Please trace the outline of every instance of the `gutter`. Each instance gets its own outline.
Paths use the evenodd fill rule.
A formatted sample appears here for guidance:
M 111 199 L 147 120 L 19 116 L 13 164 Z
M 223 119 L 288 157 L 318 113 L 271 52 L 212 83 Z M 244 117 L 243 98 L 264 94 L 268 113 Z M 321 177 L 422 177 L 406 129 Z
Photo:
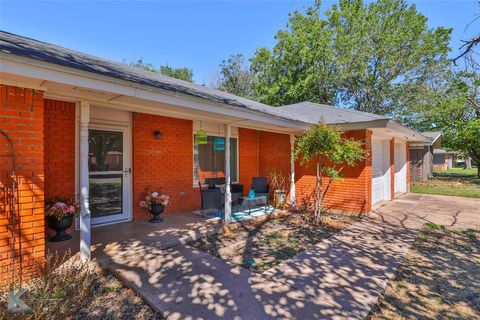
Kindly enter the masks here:
M 299 130 L 306 130 L 311 124 L 299 120 L 291 119 L 246 107 L 234 106 L 227 104 L 192 95 L 136 83 L 130 81 L 95 73 L 63 66 L 31 58 L 0 52 L 0 71 L 3 72 L 26 77 L 82 87 L 93 90 L 101 91 L 163 103 L 177 105 L 186 108 L 209 112 L 208 107 L 215 109 L 211 112 L 228 116 L 233 116 L 232 114 L 239 113 L 238 117 L 247 120 Z M 184 104 L 161 101 L 170 99 L 160 99 L 155 95 L 160 95 L 185 100 Z M 47 74 L 52 71 L 61 73 L 61 75 L 50 74 L 47 78 Z M 14 64 L 21 64 L 24 68 L 20 68 Z M 72 76 L 82 78 L 80 79 L 71 79 Z M 32 70 L 32 67 L 45 70 Z M 95 85 L 91 82 L 100 82 Z M 268 119 L 274 121 L 262 121 Z M 224 112 L 219 112 L 222 108 Z M 30 70 L 26 69 L 30 66 Z

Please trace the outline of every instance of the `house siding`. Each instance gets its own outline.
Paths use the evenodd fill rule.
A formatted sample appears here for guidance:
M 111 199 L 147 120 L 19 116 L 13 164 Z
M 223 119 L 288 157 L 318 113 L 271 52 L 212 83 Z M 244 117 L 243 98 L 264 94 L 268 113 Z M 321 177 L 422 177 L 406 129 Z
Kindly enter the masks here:
M 132 168 L 133 180 L 133 219 L 144 219 L 151 217 L 146 210 L 138 206 L 139 201 L 142 200 L 145 190 L 160 191 L 167 194 L 172 198 L 164 213 L 185 212 L 198 209 L 200 205 L 200 195 L 197 188 L 193 187 L 193 121 L 140 113 L 134 113 L 132 121 L 132 138 L 133 164 Z M 162 138 L 156 140 L 153 133 L 158 130 L 162 132 Z
M 36 266 L 43 264 L 45 255 L 44 182 L 45 169 L 44 164 L 44 103 L 43 92 L 31 89 L 10 86 L 0 85 L 0 130 L 6 132 L 14 144 L 15 152 L 15 168 L 17 188 L 17 209 L 15 231 L 15 238 L 12 233 L 8 192 L 12 182 L 11 176 L 13 167 L 10 159 L 11 151 L 4 138 L 0 135 L 0 258 L 0 282 L 5 282 L 12 277 L 12 262 L 16 273 L 15 280 L 26 280 L 37 270 Z M 11 250 L 14 242 L 15 248 Z

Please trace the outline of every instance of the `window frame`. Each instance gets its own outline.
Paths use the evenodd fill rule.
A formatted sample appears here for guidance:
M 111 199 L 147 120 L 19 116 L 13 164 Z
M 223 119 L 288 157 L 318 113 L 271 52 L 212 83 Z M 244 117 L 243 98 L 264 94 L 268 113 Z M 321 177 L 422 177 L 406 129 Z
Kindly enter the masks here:
M 194 180 L 193 180 L 195 172 L 195 158 L 194 160 L 195 155 L 194 150 L 195 152 L 195 135 L 197 132 L 202 130 L 193 130 L 192 135 L 192 183 L 194 188 L 198 188 L 198 181 L 196 184 Z M 231 135 L 230 138 L 235 139 L 237 140 L 236 147 L 236 169 L 235 167 L 237 179 L 235 181 L 231 181 L 231 183 L 239 183 L 240 179 L 239 174 L 239 136 L 237 135 Z M 207 137 L 209 136 L 214 137 L 221 137 L 226 138 L 225 135 L 224 135 L 217 133 L 206 131 Z M 206 186 L 203 182 L 201 186 Z

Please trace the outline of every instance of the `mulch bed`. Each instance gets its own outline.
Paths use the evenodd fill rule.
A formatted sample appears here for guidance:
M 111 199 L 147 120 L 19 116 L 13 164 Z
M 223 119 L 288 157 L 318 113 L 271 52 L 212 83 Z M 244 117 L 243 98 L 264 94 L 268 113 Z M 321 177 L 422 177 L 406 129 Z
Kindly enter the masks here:
M 389 282 L 382 296 L 372 310 L 367 319 L 371 320 L 386 319 L 480 319 L 480 230 L 449 230 L 437 225 L 429 223 L 419 235 L 413 247 L 407 255 L 406 259 L 396 273 L 394 279 Z
M 358 218 L 340 215 L 327 215 L 322 226 L 318 226 L 304 221 L 303 215 L 294 213 L 285 213 L 278 216 L 265 216 L 236 223 L 227 226 L 219 233 L 189 243 L 189 245 L 229 262 L 256 272 L 262 272 L 269 269 L 307 249 L 311 246 L 340 231 L 359 219 Z

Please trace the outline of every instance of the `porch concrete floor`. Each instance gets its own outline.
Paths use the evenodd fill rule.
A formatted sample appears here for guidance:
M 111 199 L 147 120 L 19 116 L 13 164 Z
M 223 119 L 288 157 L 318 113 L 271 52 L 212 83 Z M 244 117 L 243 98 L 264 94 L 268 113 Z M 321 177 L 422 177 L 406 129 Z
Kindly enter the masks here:
M 105 259 L 105 255 L 112 256 L 118 253 L 118 250 L 138 250 L 146 246 L 158 248 L 167 248 L 187 243 L 200 237 L 215 233 L 220 229 L 223 222 L 217 218 L 204 218 L 197 214 L 190 213 L 163 215 L 164 222 L 156 224 L 149 223 L 145 220 L 139 220 L 120 223 L 104 226 L 92 228 L 91 240 L 92 248 L 92 257 Z M 80 239 L 78 231 L 70 232 L 73 238 L 67 241 L 55 243 L 47 242 L 46 248 L 49 253 L 57 252 L 58 254 L 62 255 L 69 251 L 74 255 L 79 252 Z
M 183 227 L 179 230 L 166 231 L 165 235 L 149 226 L 138 227 L 144 232 L 132 231 L 127 235 L 128 241 L 116 241 L 110 244 L 101 244 L 96 253 L 97 257 L 103 256 L 109 267 L 126 285 L 131 287 L 154 308 L 162 312 L 170 319 L 360 319 L 365 317 L 402 261 L 423 224 L 428 221 L 459 228 L 480 228 L 480 199 L 412 194 L 407 194 L 394 201 L 379 205 L 371 215 L 293 258 L 261 274 L 254 273 L 182 244 L 163 249 L 168 241 L 160 241 L 155 235 L 167 238 L 185 239 L 181 233 L 190 231 Z M 218 227 L 218 222 L 210 226 L 208 220 L 200 222 L 207 225 L 207 229 Z M 118 233 L 118 237 L 126 237 Z

